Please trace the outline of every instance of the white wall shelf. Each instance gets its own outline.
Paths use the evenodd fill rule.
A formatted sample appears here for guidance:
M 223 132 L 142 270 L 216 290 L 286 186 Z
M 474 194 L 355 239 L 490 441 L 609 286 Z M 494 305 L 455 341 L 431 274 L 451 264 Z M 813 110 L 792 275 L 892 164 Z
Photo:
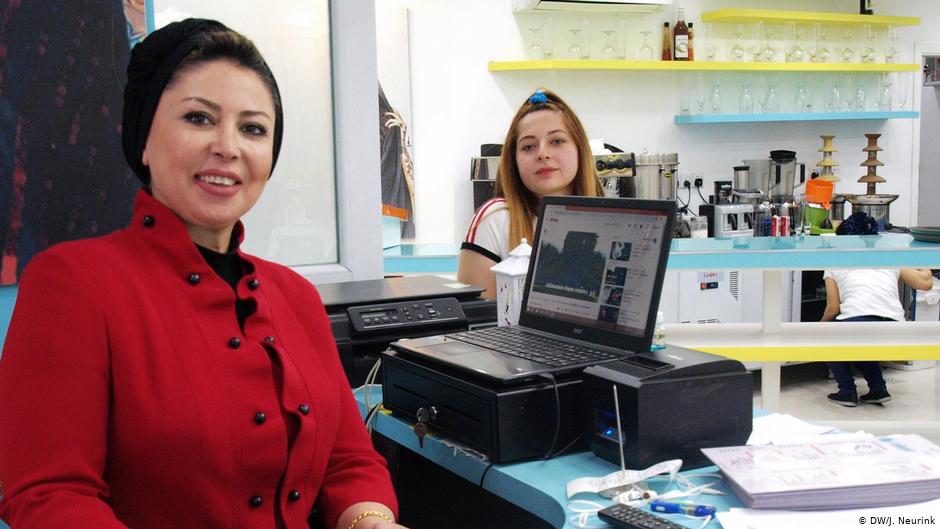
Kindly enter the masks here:
M 657 61 L 552 59 L 548 60 L 490 61 L 487 68 L 492 72 L 531 71 L 563 71 L 567 70 L 580 71 L 731 71 L 756 72 L 818 72 L 841 73 L 849 72 L 864 73 L 911 72 L 920 70 L 920 64 L 852 63 L 762 62 Z
M 830 112 L 808 113 L 778 113 L 756 114 L 715 114 L 693 115 L 676 115 L 673 121 L 677 124 L 737 123 L 756 122 L 814 121 L 870 120 L 899 119 L 910 119 L 919 117 L 919 112 L 913 111 L 866 111 L 864 112 Z

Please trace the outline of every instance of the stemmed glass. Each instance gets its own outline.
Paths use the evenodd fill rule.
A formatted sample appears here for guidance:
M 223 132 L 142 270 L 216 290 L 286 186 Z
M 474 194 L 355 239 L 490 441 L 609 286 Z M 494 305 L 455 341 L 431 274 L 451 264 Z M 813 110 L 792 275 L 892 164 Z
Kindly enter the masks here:
M 540 33 L 542 29 L 541 27 L 531 27 L 530 30 L 532 34 L 531 41 L 529 48 L 529 55 L 532 60 L 540 60 L 544 58 L 544 49 L 541 43 Z
M 827 44 L 828 36 L 828 30 L 816 23 L 818 40 L 816 52 L 817 62 L 823 63 L 827 63 L 831 54 Z
M 875 45 L 875 33 L 872 27 L 867 24 L 863 26 L 863 34 L 864 46 L 861 58 L 861 62 L 866 63 L 876 63 L 877 55 L 874 45 Z
M 705 53 L 707 61 L 715 61 L 717 53 L 717 38 L 712 23 L 706 23 L 706 32 Z
M 850 63 L 854 61 L 855 56 L 855 52 L 853 49 L 854 32 L 850 28 L 846 28 L 843 36 L 845 44 L 841 52 L 841 56 L 844 63 Z
M 568 50 L 570 57 L 574 59 L 581 59 L 583 55 L 583 52 L 580 40 L 580 29 L 571 29 L 570 31 L 572 38 L 571 43 Z
M 888 42 L 885 51 L 885 63 L 893 63 L 896 61 L 897 53 L 896 44 L 897 38 L 897 34 L 895 26 L 888 26 L 886 32 Z
M 643 42 L 642 46 L 638 49 L 638 60 L 649 61 L 653 60 L 653 51 L 651 47 L 648 43 L 648 35 L 652 32 L 648 30 L 639 32 L 643 35 Z
M 768 24 L 764 30 L 763 48 L 761 52 L 763 62 L 773 62 L 776 50 L 773 44 L 774 36 L 774 32 L 773 25 Z
M 789 25 L 791 42 L 790 43 L 790 48 L 789 58 L 790 62 L 802 62 L 806 54 L 801 44 L 805 37 L 805 32 L 803 26 L 796 26 L 792 21 Z
M 739 24 L 736 29 L 734 45 L 731 50 L 732 56 L 735 61 L 743 61 L 744 57 L 745 51 L 741 44 L 741 40 L 743 36 L 743 27 Z
M 601 51 L 601 56 L 603 59 L 610 60 L 616 58 L 616 50 L 612 44 L 611 39 L 611 35 L 616 31 L 611 29 L 609 30 L 603 30 L 602 32 L 605 36 L 605 44 Z

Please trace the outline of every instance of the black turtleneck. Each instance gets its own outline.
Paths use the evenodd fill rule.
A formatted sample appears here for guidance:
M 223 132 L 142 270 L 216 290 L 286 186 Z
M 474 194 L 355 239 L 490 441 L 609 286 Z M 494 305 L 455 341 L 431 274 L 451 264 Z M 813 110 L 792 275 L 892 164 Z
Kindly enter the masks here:
M 243 262 L 237 255 L 237 242 L 234 238 L 227 252 L 223 253 L 208 249 L 196 244 L 197 248 L 207 263 L 236 293 L 236 314 L 240 327 L 244 329 L 244 322 L 255 310 L 254 302 L 247 300 L 243 300 L 237 297 L 237 284 L 244 275 Z

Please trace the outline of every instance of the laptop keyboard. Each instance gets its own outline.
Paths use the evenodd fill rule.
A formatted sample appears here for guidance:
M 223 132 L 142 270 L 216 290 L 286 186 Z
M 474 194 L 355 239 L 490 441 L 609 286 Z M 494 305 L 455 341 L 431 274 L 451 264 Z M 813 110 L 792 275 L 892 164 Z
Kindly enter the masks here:
M 597 363 L 622 357 L 622 355 L 578 345 L 529 332 L 524 331 L 517 327 L 493 327 L 447 335 L 447 337 L 514 356 L 545 364 L 552 367 L 565 367 L 573 365 Z

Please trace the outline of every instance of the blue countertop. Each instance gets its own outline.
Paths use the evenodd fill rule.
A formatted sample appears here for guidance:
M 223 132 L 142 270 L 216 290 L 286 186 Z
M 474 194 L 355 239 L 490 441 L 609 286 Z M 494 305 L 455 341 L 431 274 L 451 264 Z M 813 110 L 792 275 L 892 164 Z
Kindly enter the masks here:
M 877 235 L 857 236 L 826 236 L 754 237 L 673 239 L 667 267 L 672 270 L 738 270 L 749 269 L 772 270 L 816 270 L 834 268 L 922 267 L 940 268 L 940 244 L 916 241 L 908 234 L 885 233 Z M 406 244 L 389 248 L 383 251 L 385 273 L 456 273 L 459 244 Z
M 375 430 L 407 449 L 417 453 L 472 483 L 479 484 L 485 473 L 483 488 L 540 517 L 556 528 L 572 528 L 577 527 L 568 520 L 575 514 L 567 509 L 566 486 L 570 480 L 582 477 L 604 477 L 620 468 L 586 450 L 549 459 L 493 465 L 488 471 L 489 462 L 454 449 L 435 435 L 428 435 L 420 448 L 411 423 L 387 413 L 380 413 L 375 419 L 374 426 Z M 699 500 L 725 510 L 742 505 L 724 481 L 714 487 L 725 492 L 725 496 L 702 496 Z M 649 479 L 648 484 L 660 493 L 673 488 L 665 477 Z M 670 517 L 672 521 L 690 527 L 700 527 L 701 519 Z M 610 500 L 594 495 L 580 495 L 575 498 L 597 502 L 606 506 L 611 504 Z M 356 390 L 356 396 L 362 415 L 366 413 L 362 390 Z M 686 472 L 686 475 L 717 471 L 717 467 L 713 466 Z M 373 391 L 372 400 L 381 401 L 381 388 L 377 386 Z M 717 519 L 712 519 L 705 528 L 712 529 L 721 527 Z

